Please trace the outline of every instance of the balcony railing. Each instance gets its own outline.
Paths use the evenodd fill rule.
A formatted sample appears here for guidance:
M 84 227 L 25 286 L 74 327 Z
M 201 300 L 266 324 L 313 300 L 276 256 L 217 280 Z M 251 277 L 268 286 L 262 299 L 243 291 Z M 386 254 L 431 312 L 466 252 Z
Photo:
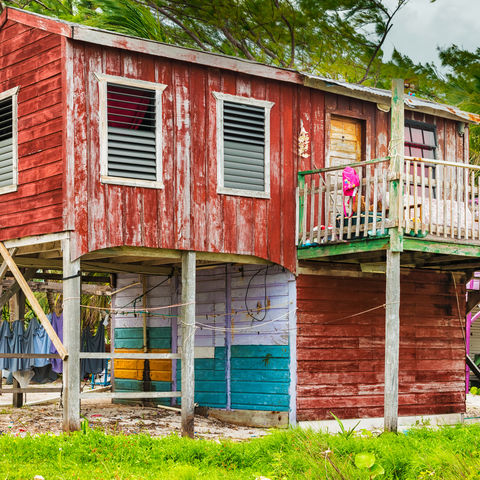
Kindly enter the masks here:
M 429 159 L 405 157 L 400 176 L 399 220 L 390 218 L 389 197 L 390 182 L 395 179 L 389 172 L 390 158 L 378 159 L 348 165 L 356 171 L 360 180 L 357 194 L 354 198 L 344 197 L 342 185 L 342 173 L 346 165 L 302 172 L 298 173 L 297 237 L 299 246 L 313 246 L 333 242 L 356 240 L 388 235 L 388 229 L 398 224 L 406 235 L 424 238 L 460 240 L 467 243 L 480 243 L 480 211 L 479 207 L 480 189 L 480 167 L 468 164 Z

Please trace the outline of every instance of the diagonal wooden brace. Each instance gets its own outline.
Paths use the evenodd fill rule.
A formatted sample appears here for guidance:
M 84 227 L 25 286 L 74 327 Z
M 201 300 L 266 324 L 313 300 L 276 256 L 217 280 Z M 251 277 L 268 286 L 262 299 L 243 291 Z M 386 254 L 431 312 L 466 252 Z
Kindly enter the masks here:
M 45 329 L 49 337 L 56 349 L 62 360 L 64 360 L 69 356 L 66 350 L 45 314 L 28 284 L 9 252 L 2 242 L 0 242 L 0 253 L 19 286 L 24 293 L 34 312 L 37 316 L 40 322 Z

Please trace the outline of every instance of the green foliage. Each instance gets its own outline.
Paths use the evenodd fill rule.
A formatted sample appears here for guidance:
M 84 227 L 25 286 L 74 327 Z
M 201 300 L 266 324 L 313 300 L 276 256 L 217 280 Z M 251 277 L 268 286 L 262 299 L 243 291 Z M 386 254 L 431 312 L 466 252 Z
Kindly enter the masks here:
M 433 479 L 451 480 L 464 479 L 480 479 L 480 425 L 466 425 L 436 429 L 412 428 L 407 435 L 385 433 L 377 437 L 331 435 L 296 429 L 275 432 L 265 437 L 243 442 L 192 440 L 173 435 L 165 438 L 153 438 L 143 435 L 109 435 L 87 428 L 82 432 L 59 436 L 46 435 L 24 438 L 0 435 L 0 477 L 11 480 L 33 478 L 36 474 L 50 479 L 73 478 L 80 480 L 91 479 L 222 479 L 252 480 L 261 476 L 274 480 L 332 479 L 343 478 L 361 480 L 381 477 L 402 480 Z
M 7 0 L 6 4 L 64 19 L 71 20 L 127 34 L 203 50 L 242 57 L 278 66 L 292 68 L 335 78 L 340 78 L 351 81 L 375 81 L 381 64 L 382 46 L 390 29 L 394 15 L 410 0 L 398 0 L 391 10 L 377 0 L 272 0 L 212 0 L 208 2 L 201 0 L 42 0 L 27 0 L 21 3 L 17 0 Z
M 371 479 L 384 474 L 386 472 L 381 465 L 375 463 L 376 458 L 374 454 L 369 452 L 362 452 L 355 455 L 355 466 L 360 469 L 366 471 L 370 478 Z
M 476 395 L 480 395 L 480 390 L 479 388 L 474 386 L 475 387 L 471 387 L 470 392 L 471 394 Z
M 330 413 L 334 419 L 335 419 L 338 424 L 341 431 L 341 435 L 345 438 L 347 439 L 353 435 L 357 427 L 360 423 L 360 421 L 357 422 L 352 428 L 348 429 L 345 428 L 343 423 L 336 415 L 331 412 Z

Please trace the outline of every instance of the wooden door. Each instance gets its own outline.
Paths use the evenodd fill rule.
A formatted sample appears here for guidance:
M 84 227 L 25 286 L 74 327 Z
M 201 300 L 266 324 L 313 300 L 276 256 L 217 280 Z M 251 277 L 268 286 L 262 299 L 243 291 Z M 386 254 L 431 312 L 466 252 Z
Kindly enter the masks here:
M 330 126 L 330 134 L 328 164 L 326 167 L 339 166 L 362 161 L 362 120 L 346 118 L 332 116 Z

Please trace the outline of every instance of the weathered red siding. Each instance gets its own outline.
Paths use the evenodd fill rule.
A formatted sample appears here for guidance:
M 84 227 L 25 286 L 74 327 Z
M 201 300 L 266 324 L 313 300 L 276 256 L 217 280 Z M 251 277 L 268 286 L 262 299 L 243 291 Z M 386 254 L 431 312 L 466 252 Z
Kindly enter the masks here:
M 330 411 L 341 418 L 383 417 L 384 346 L 385 298 L 385 277 L 379 274 L 377 278 L 352 278 L 300 275 L 297 282 L 298 322 L 297 355 L 298 363 L 297 420 L 331 419 Z M 465 344 L 461 325 L 465 316 L 464 286 L 456 284 L 461 313 L 458 309 L 453 280 L 450 275 L 416 271 L 401 276 L 399 415 L 420 415 L 465 412 Z M 381 307 L 360 315 L 353 315 L 377 306 Z
M 0 240 L 37 234 L 57 232 L 63 230 L 62 210 L 63 206 L 62 188 L 63 174 L 63 153 L 62 62 L 61 37 L 57 35 L 8 20 L 0 30 L 0 92 L 19 86 L 18 101 L 18 127 L 19 183 L 17 192 L 0 195 Z
M 269 259 L 294 270 L 296 254 L 294 242 L 295 218 L 296 148 L 297 127 L 295 123 L 297 87 L 282 83 L 134 53 L 84 44 L 76 42 L 73 52 L 75 113 L 74 119 L 76 166 L 75 190 L 77 194 L 75 209 L 76 255 L 111 246 L 126 245 L 247 254 Z M 92 72 L 97 72 L 159 82 L 169 85 L 163 93 L 163 174 L 165 188 L 158 190 L 136 187 L 100 184 L 98 109 L 98 86 Z M 269 200 L 217 194 L 216 109 L 214 91 L 250 96 L 275 102 L 271 115 L 271 196 Z

